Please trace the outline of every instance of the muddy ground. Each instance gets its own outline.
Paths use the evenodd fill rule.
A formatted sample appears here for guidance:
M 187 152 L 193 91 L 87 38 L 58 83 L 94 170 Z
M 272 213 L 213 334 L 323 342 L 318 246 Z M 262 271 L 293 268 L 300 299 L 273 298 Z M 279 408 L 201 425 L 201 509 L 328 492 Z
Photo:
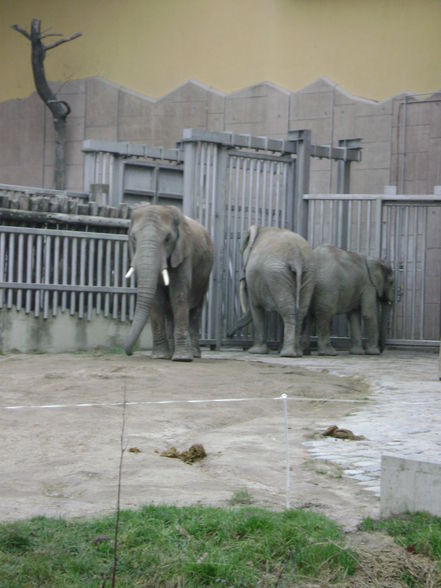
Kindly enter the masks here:
M 310 372 L 297 365 L 295 360 L 289 365 L 219 359 L 206 358 L 189 363 L 154 360 L 142 352 L 129 357 L 117 354 L 95 352 L 86 354 L 32 355 L 15 354 L 0 356 L 0 522 L 40 515 L 74 517 L 103 515 L 115 511 L 123 420 L 125 425 L 121 508 L 135 508 L 148 503 L 186 505 L 196 504 L 226 506 L 240 490 L 247 490 L 254 505 L 279 510 L 285 507 L 286 499 L 284 418 L 282 401 L 277 399 L 283 391 L 288 393 L 289 435 L 291 474 L 290 507 L 306 507 L 323 513 L 334 519 L 348 532 L 347 541 L 361 553 L 361 566 L 355 578 L 349 579 L 345 586 L 404 586 L 402 578 L 409 573 L 426 585 L 438 585 L 439 575 L 432 581 L 433 563 L 393 545 L 391 538 L 354 531 L 364 516 L 378 516 L 378 499 L 352 480 L 343 477 L 339 467 L 324 461 L 311 459 L 303 442 L 321 434 L 324 428 L 317 423 L 338 424 L 340 419 L 370 402 L 368 385 L 359 378 L 333 376 L 327 370 Z M 192 465 L 160 455 L 172 447 L 182 451 L 197 443 L 202 444 L 207 454 L 205 459 Z
M 286 502 L 284 421 L 282 401 L 273 399 L 285 392 L 299 400 L 289 400 L 289 431 L 291 466 L 291 506 L 298 507 L 307 505 L 332 516 L 347 528 L 353 528 L 363 515 L 377 513 L 377 499 L 350 480 L 343 478 L 337 466 L 311 459 L 302 442 L 322 433 L 316 423 L 338 424 L 339 419 L 355 409 L 351 403 L 327 403 L 318 399 L 329 398 L 364 400 L 368 398 L 368 388 L 362 381 L 309 372 L 301 368 L 213 359 L 203 359 L 188 363 L 153 360 L 145 354 L 136 354 L 130 358 L 116 354 L 96 353 L 92 354 L 8 355 L 0 358 L 0 428 L 3 440 L 0 449 L 0 520 L 8 520 L 36 515 L 67 516 L 96 515 L 111 512 L 115 506 L 122 425 L 124 390 L 127 398 L 125 440 L 126 449 L 137 448 L 139 452 L 124 452 L 122 507 L 134 508 L 149 503 L 226 505 L 237 491 L 247 489 L 256 505 L 277 509 L 283 508 Z M 174 445 L 180 452 L 195 443 L 202 443 L 208 456 L 202 461 L 190 466 L 176 459 L 161 457 L 160 453 Z M 215 399 L 237 401 L 189 403 L 185 400 L 211 401 Z M 178 401 L 163 404 L 157 401 Z

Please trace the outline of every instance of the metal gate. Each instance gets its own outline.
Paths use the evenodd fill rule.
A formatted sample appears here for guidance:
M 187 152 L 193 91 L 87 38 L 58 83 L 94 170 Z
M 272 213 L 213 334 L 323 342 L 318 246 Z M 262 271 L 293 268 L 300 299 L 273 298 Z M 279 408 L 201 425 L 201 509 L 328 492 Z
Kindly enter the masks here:
M 214 242 L 216 259 L 206 304 L 203 315 L 201 339 L 206 343 L 218 346 L 236 344 L 247 345 L 252 343 L 251 329 L 245 330 L 228 340 L 225 333 L 234 325 L 241 315 L 238 292 L 242 267 L 241 246 L 244 235 L 252 224 L 285 228 L 296 231 L 306 236 L 307 204 L 302 198 L 309 185 L 309 161 L 311 156 L 340 160 L 345 164 L 341 169 L 342 178 L 341 185 L 346 185 L 350 162 L 359 160 L 359 146 L 353 145 L 336 148 L 310 145 L 310 131 L 298 131 L 291 133 L 288 140 L 279 140 L 226 133 L 208 133 L 204 131 L 186 130 L 183 137 L 184 159 L 184 212 L 189 216 L 198 220 L 207 228 Z M 275 313 L 268 315 L 267 338 L 270 344 L 281 341 L 281 321 Z
M 391 193 L 382 195 L 348 195 L 330 194 L 308 195 L 304 198 L 309 201 L 309 213 L 308 236 L 313 247 L 326 243 L 374 257 L 380 257 L 391 262 L 395 275 L 395 302 L 388 333 L 388 343 L 403 345 L 437 345 L 440 339 L 441 329 L 440 307 L 441 303 L 441 196 L 416 195 L 412 196 Z M 347 325 L 343 316 L 335 320 L 333 334 L 337 337 L 347 337 Z

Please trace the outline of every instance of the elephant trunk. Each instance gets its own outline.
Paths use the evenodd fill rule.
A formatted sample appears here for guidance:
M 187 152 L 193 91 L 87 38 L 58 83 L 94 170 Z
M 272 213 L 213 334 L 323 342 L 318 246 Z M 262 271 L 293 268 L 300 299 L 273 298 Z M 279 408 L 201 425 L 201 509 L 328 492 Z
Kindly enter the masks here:
M 160 258 L 151 248 L 146 251 L 137 251 L 135 267 L 137 279 L 137 296 L 135 313 L 131 328 L 124 344 L 124 349 L 127 355 L 131 355 L 135 344 L 139 337 L 148 320 L 153 299 L 157 288 L 160 271 L 160 265 L 157 260 Z

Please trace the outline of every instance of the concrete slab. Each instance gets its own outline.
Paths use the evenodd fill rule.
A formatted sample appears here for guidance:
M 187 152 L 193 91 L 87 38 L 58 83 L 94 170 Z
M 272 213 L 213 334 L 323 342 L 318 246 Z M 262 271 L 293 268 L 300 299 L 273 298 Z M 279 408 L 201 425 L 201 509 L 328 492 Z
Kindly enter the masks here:
M 441 462 L 437 463 L 403 458 L 383 454 L 381 464 L 381 480 L 380 513 L 382 517 L 386 517 L 407 512 L 425 512 L 441 517 Z

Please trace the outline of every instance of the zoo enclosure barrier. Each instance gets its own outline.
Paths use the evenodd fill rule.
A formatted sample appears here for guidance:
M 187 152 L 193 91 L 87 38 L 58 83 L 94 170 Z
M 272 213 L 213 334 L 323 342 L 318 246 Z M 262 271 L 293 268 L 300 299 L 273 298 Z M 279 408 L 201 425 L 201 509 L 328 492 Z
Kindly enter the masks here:
M 226 338 L 226 332 L 240 316 L 238 286 L 241 269 L 240 249 L 242 236 L 252 224 L 286 227 L 307 236 L 313 246 L 327 242 L 391 260 L 398 278 L 397 296 L 402 289 L 401 300 L 395 311 L 390 341 L 421 344 L 439 342 L 439 312 L 440 284 L 438 278 L 440 225 L 439 191 L 434 196 L 364 195 L 344 195 L 350 188 L 350 166 L 361 159 L 360 143 L 356 140 L 340 141 L 339 147 L 312 145 L 310 131 L 294 131 L 286 141 L 243 135 L 186 130 L 177 150 L 171 150 L 135 145 L 86 141 L 84 147 L 89 162 L 86 166 L 85 193 L 73 195 L 44 190 L 48 196 L 35 196 L 38 190 L 0 185 L 0 269 L 1 303 L 9 309 L 21 298 L 21 310 L 54 316 L 60 310 L 91 318 L 91 310 L 125 321 L 133 316 L 135 282 L 123 280 L 128 263 L 125 234 L 129 225 L 130 206 L 138 202 L 173 203 L 183 208 L 185 213 L 201 221 L 210 232 L 216 247 L 216 261 L 203 318 L 202 342 L 217 347 L 234 344 L 245 346 L 251 343 L 251 331 L 244 330 L 232 340 Z M 308 195 L 310 157 L 329 158 L 338 161 L 337 194 Z M 280 322 L 271 317 L 268 327 L 271 342 L 280 341 Z M 77 268 L 63 276 L 62 266 L 67 254 L 68 266 L 75 264 Z M 24 303 L 29 289 L 32 308 Z M 417 300 L 423 291 L 423 306 Z M 20 231 L 23 226 L 33 231 Z
M 308 239 L 313 247 L 326 243 L 362 254 L 387 260 L 394 270 L 395 282 L 395 302 L 388 331 L 387 343 L 403 345 L 423 345 L 438 346 L 440 338 L 441 324 L 441 187 L 435 187 L 435 195 L 397 195 L 395 186 L 387 186 L 383 195 L 360 194 L 309 194 L 304 197 L 309 203 L 308 228 Z M 338 319 L 334 325 L 334 336 L 347 337 L 346 322 Z

